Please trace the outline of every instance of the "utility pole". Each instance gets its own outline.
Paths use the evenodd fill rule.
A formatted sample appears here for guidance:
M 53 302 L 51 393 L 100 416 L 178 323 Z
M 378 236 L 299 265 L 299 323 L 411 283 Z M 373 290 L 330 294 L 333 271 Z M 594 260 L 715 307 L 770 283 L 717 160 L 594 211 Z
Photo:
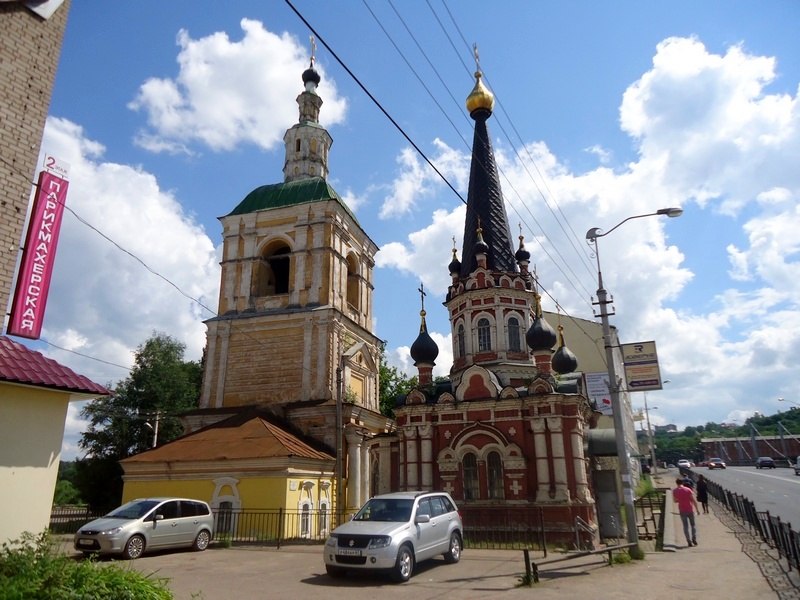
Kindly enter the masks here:
M 343 482 L 343 476 L 342 472 L 343 466 L 342 453 L 343 449 L 342 438 L 343 433 L 342 420 L 342 399 L 343 381 L 342 356 L 340 351 L 339 365 L 336 370 L 336 463 L 335 467 L 336 475 L 336 504 L 337 524 L 341 524 L 344 518 L 342 480 Z

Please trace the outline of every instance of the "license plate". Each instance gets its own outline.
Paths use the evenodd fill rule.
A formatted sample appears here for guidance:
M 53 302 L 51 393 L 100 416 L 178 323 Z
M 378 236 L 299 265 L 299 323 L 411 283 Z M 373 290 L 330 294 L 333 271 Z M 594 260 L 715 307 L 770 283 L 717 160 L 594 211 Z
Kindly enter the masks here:
M 94 541 L 90 539 L 79 539 L 78 542 L 79 545 L 93 545 Z
M 356 549 L 339 549 L 338 554 L 342 556 L 361 556 L 361 551 Z

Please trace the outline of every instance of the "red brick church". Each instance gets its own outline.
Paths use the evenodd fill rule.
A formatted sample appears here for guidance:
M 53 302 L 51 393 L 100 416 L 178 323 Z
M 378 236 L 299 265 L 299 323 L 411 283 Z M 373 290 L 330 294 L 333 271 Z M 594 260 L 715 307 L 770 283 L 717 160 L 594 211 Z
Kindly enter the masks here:
M 537 282 L 529 268 L 530 254 L 524 247 L 522 236 L 515 252 L 487 125 L 495 101 L 477 73 L 475 87 L 466 101 L 475 127 L 461 262 L 455 249 L 450 267 L 451 283 L 444 303 L 450 318 L 454 361 L 447 382 L 433 382 L 432 371 L 439 351 L 427 331 L 423 298 L 420 333 L 410 350 L 419 374 L 419 386 L 402 399 L 395 410 L 398 446 L 393 489 L 443 489 L 451 493 L 463 506 L 502 506 L 505 513 L 541 507 L 548 530 L 555 534 L 573 531 L 576 516 L 593 525 L 597 519 L 588 476 L 588 461 L 584 453 L 585 433 L 596 416 L 582 388 L 576 357 L 564 344 L 564 337 L 543 318 Z M 371 460 L 380 464 L 380 449 L 374 446 Z

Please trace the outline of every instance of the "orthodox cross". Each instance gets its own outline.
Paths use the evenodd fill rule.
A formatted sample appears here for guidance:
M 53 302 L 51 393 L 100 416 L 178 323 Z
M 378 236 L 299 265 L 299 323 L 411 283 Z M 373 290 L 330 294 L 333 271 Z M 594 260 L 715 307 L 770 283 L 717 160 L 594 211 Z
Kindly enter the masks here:
M 424 311 L 424 296 L 425 298 L 426 294 L 424 291 L 424 284 L 421 282 L 420 288 L 418 290 L 421 294 L 421 299 L 422 311 Z
M 476 64 L 476 70 L 480 71 L 478 46 L 476 42 L 473 45 L 474 56 Z
M 315 38 L 312 34 L 310 37 L 311 47 L 311 65 L 313 66 L 315 60 L 315 56 L 316 46 Z

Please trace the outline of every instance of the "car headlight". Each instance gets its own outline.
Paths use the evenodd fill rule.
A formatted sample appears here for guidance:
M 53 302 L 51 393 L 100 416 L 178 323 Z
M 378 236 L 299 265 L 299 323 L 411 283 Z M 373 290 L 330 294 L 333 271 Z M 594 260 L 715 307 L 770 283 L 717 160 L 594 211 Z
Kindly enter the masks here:
M 326 546 L 336 547 L 338 540 L 338 536 L 335 534 L 331 534 L 326 541 Z
M 371 539 L 369 545 L 369 549 L 377 549 L 386 547 L 390 545 L 393 539 L 389 536 L 378 536 Z
M 112 535 L 117 533 L 121 531 L 123 527 L 116 527 L 111 529 L 102 531 L 101 530 L 100 535 Z

